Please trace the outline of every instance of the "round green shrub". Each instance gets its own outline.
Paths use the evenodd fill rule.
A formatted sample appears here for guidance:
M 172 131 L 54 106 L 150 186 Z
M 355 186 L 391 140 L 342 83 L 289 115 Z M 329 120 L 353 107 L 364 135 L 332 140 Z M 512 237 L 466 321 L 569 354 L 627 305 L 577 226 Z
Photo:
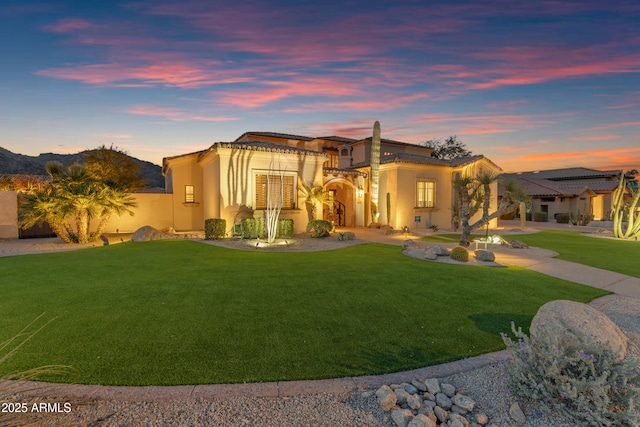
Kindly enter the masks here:
M 313 220 L 308 223 L 307 231 L 311 232 L 311 237 L 318 238 L 324 237 L 328 237 L 333 229 L 333 224 L 326 220 Z
M 205 219 L 205 240 L 216 240 L 224 238 L 226 235 L 226 220 L 218 218 Z
M 452 249 L 450 253 L 450 257 L 455 260 L 463 262 L 468 262 L 469 258 L 469 252 L 466 247 L 458 246 Z

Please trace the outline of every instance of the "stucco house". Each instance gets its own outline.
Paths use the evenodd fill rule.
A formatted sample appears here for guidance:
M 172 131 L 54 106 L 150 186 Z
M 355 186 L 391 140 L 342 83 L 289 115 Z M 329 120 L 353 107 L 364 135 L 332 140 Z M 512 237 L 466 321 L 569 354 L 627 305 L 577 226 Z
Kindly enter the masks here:
M 254 216 L 263 215 L 267 198 L 266 184 L 268 175 L 283 189 L 281 218 L 294 219 L 294 231 L 298 233 L 306 230 L 308 219 L 302 187 L 320 185 L 331 194 L 333 203 L 326 207 L 317 206 L 317 212 L 339 226 L 351 227 L 366 226 L 371 223 L 371 152 L 372 138 L 354 139 L 337 136 L 313 137 L 267 132 L 246 132 L 232 142 L 217 142 L 204 150 L 163 159 L 163 172 L 166 182 L 166 191 L 173 194 L 172 211 L 174 227 L 177 231 L 202 229 L 206 218 L 225 218 L 229 228 L 240 211 L 252 210 Z M 413 229 L 426 229 L 434 225 L 443 228 L 451 228 L 454 197 L 452 183 L 456 176 L 474 175 L 482 171 L 502 172 L 500 168 L 481 154 L 448 161 L 431 157 L 432 148 L 388 139 L 381 139 L 379 179 L 379 223 L 389 225 L 396 229 L 407 226 Z M 493 195 L 492 210 L 497 207 L 497 197 Z M 497 195 L 497 187 L 491 193 Z
M 503 179 L 514 179 L 527 193 L 531 198 L 531 212 L 547 212 L 549 220 L 553 220 L 556 213 L 572 213 L 575 217 L 579 213 L 592 214 L 594 220 L 606 220 L 613 208 L 613 197 L 619 182 L 620 170 L 607 170 L 603 171 L 580 167 L 525 172 L 503 174 Z

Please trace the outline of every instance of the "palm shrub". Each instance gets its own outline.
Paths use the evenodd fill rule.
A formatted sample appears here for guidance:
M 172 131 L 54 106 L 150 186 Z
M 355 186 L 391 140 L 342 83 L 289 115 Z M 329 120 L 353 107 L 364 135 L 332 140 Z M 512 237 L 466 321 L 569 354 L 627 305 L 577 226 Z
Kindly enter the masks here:
M 226 235 L 226 220 L 218 218 L 214 218 L 205 220 L 205 240 L 218 240 L 224 238 Z
M 572 420 L 578 425 L 599 426 L 637 426 L 640 419 L 637 411 L 636 404 L 640 389 L 640 377 L 639 360 L 630 357 L 619 363 L 614 363 L 619 355 L 604 344 L 588 338 L 586 342 L 581 342 L 575 337 L 569 337 L 559 329 L 550 329 L 539 326 L 537 335 L 528 336 L 512 322 L 511 326 L 512 332 L 519 341 L 515 342 L 508 336 L 502 333 L 502 338 L 510 353 L 510 358 L 500 363 L 505 376 L 509 391 L 518 396 L 538 400 L 545 411 L 559 413 Z
M 46 166 L 46 170 L 50 177 L 50 184 L 32 194 L 25 194 L 19 208 L 19 222 L 22 227 L 30 227 L 38 223 L 47 222 L 58 236 L 67 243 L 85 243 L 98 240 L 108 222 L 111 215 L 115 213 L 119 215 L 126 213 L 133 215 L 133 210 L 136 206 L 132 196 L 111 182 L 101 181 L 89 172 L 83 165 L 75 164 L 65 168 L 60 162 L 49 162 Z M 92 220 L 98 220 L 98 225 L 94 233 L 90 232 Z

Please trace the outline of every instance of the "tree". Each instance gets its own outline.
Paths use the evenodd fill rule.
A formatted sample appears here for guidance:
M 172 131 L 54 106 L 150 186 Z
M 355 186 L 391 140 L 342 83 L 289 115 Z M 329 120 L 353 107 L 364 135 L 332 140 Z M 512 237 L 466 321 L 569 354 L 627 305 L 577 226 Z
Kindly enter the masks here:
M 91 174 L 85 166 L 76 163 L 65 168 L 60 162 L 51 162 L 46 165 L 46 170 L 50 177 L 50 185 L 32 195 L 25 195 L 24 201 L 20 206 L 20 226 L 29 227 L 42 222 L 47 222 L 58 236 L 67 243 L 86 243 L 97 240 L 102 233 L 110 216 L 114 213 L 120 214 L 127 213 L 134 215 L 132 210 L 136 205 L 131 195 L 117 186 L 112 182 L 101 181 Z M 99 224 L 95 233 L 90 232 L 91 221 L 95 219 L 99 220 Z
M 431 156 L 439 159 L 448 160 L 469 156 L 473 153 L 466 149 L 466 144 L 456 138 L 458 136 L 451 136 L 444 140 L 445 141 L 439 139 L 426 141 L 421 144 L 427 147 L 433 148 Z
M 139 176 L 140 172 L 140 165 L 125 152 L 112 145 L 109 147 L 102 145 L 95 149 L 85 153 L 85 165 L 87 170 L 97 179 L 128 192 L 133 192 L 146 186 L 144 179 Z
M 626 173 L 621 171 L 619 179 L 619 184 L 614 196 L 613 217 L 614 237 L 622 239 L 640 238 L 640 208 L 639 204 L 640 198 L 640 192 L 636 181 L 629 178 L 636 176 L 638 170 L 632 170 Z M 626 228 L 623 227 L 623 222 L 626 218 L 627 222 Z M 626 196 L 630 193 L 630 197 Z
M 458 218 L 461 222 L 462 232 L 459 242 L 460 246 L 468 246 L 469 242 L 469 237 L 472 231 L 483 226 L 493 219 L 517 209 L 521 201 L 525 200 L 527 196 L 523 189 L 518 186 L 512 179 L 503 183 L 503 195 L 499 205 L 496 211 L 492 213 L 489 212 L 491 199 L 491 185 L 499 179 L 499 175 L 491 172 L 483 172 L 474 177 L 469 176 L 457 178 L 454 182 L 454 187 L 457 197 Z M 483 216 L 473 223 L 470 223 L 471 218 L 480 210 Z
M 305 199 L 308 215 L 308 221 L 315 220 L 317 215 L 317 204 L 320 204 L 330 206 L 333 200 L 330 192 L 325 190 L 321 185 L 308 185 L 300 180 L 299 183 L 298 189 L 302 194 Z

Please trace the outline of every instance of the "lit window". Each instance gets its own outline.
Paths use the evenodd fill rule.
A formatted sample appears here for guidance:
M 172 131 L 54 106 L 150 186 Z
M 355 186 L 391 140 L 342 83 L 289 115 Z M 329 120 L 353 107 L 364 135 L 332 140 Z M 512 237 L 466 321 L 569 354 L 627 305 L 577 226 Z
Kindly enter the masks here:
M 256 176 L 256 199 L 255 210 L 267 209 L 267 198 L 270 198 L 273 206 L 277 205 L 280 197 L 282 201 L 282 209 L 295 209 L 295 195 L 294 176 L 288 175 L 283 176 L 277 175 L 272 175 L 260 174 Z
M 195 201 L 194 190 L 194 186 L 192 185 L 186 185 L 185 188 L 185 203 L 194 203 Z
M 418 181 L 416 189 L 416 207 L 434 207 L 435 203 L 435 182 L 431 181 Z

